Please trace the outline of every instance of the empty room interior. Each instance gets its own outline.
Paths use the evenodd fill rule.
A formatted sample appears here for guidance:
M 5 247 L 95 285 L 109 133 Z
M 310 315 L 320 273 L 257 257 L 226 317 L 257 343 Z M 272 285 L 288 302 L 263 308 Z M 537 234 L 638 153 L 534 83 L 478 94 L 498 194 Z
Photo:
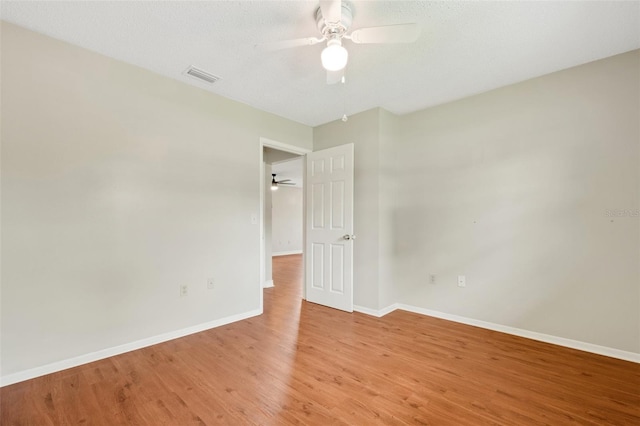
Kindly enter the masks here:
M 97 2 L 1 1 L 0 8 L 1 265 L 0 269 L 0 425 L 239 425 L 243 424 L 616 425 L 640 424 L 640 1 L 577 1 L 511 2 L 313 0 L 309 1 Z

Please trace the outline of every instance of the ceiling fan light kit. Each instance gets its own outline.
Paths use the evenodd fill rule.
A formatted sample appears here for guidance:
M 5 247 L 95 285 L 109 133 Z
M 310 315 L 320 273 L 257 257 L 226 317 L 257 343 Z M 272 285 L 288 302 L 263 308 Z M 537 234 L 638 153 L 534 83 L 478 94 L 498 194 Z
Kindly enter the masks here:
M 327 47 L 322 50 L 321 57 L 321 61 L 324 68 L 329 71 L 338 71 L 342 69 L 346 66 L 348 59 L 348 52 L 342 45 L 340 39 L 332 39 L 327 43 Z

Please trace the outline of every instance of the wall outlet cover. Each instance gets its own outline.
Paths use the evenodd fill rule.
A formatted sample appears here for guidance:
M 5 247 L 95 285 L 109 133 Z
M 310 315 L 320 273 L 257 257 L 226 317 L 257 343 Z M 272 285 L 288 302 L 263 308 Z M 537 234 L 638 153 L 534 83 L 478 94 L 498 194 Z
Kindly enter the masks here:
M 466 277 L 463 275 L 459 275 L 458 278 L 458 286 L 461 287 L 466 287 Z

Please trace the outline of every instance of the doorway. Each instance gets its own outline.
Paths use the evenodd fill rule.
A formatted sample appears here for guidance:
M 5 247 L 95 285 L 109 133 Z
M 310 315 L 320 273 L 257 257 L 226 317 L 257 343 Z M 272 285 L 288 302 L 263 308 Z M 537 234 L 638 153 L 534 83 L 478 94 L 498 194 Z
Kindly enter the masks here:
M 260 226 L 261 243 L 260 258 L 260 307 L 263 311 L 263 289 L 277 285 L 272 276 L 272 260 L 273 256 L 304 253 L 305 238 L 304 223 L 304 212 L 305 204 L 304 193 L 305 155 L 311 151 L 298 147 L 262 138 L 260 138 L 260 149 L 261 179 L 260 185 L 261 203 Z M 304 285 L 302 289 L 304 299 Z M 273 212 L 277 215 L 274 219 Z
M 346 144 L 313 152 L 300 148 L 261 138 L 260 143 L 260 282 L 260 310 L 264 312 L 264 286 L 277 285 L 270 276 L 272 264 L 271 244 L 267 244 L 267 232 L 271 230 L 266 221 L 266 201 L 271 195 L 271 187 L 279 182 L 271 172 L 272 164 L 265 163 L 271 152 L 267 148 L 274 150 L 273 155 L 288 157 L 304 156 L 302 176 L 306 177 L 302 182 L 303 205 L 302 258 L 304 265 L 304 286 L 302 290 L 302 299 L 349 312 L 353 312 L 353 248 L 355 236 L 353 232 L 354 182 L 354 143 Z M 280 156 L 277 161 L 284 160 Z

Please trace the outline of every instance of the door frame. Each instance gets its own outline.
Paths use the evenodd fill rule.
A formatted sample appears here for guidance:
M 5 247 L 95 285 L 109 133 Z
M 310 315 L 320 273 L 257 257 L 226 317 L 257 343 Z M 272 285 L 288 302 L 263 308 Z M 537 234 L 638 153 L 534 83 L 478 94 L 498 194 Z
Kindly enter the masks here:
M 263 283 L 265 282 L 266 268 L 265 256 L 266 248 L 264 216 L 265 212 L 265 178 L 264 157 L 263 152 L 265 147 L 287 152 L 304 156 L 308 153 L 312 152 L 312 150 L 293 145 L 288 144 L 262 137 L 259 138 L 260 191 L 260 211 L 259 218 L 260 244 L 260 256 L 259 289 L 260 299 L 259 297 L 260 312 L 263 312 Z M 303 276 L 306 277 L 306 270 L 304 270 L 304 258 L 305 254 L 304 249 L 306 242 L 306 195 L 304 177 L 303 179 L 303 222 L 305 225 L 303 228 Z M 306 161 L 303 161 L 303 177 L 306 173 Z M 304 282 L 303 284 L 303 299 L 306 298 Z

